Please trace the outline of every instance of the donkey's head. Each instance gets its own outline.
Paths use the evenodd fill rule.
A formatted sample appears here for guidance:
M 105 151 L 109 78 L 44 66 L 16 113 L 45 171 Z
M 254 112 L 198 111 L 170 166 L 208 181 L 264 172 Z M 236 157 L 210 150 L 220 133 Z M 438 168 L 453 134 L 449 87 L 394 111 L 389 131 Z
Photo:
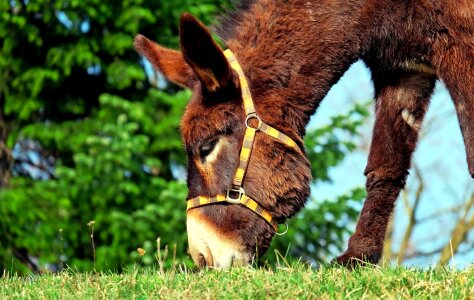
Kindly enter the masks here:
M 243 102 L 250 94 L 243 75 L 230 63 L 231 59 L 213 40 L 208 30 L 190 14 L 184 14 L 181 19 L 180 37 L 181 41 L 181 52 L 164 48 L 139 35 L 135 39 L 135 48 L 150 61 L 155 68 L 166 76 L 169 80 L 192 90 L 193 94 L 181 122 L 181 131 L 188 159 L 188 202 L 187 225 L 190 253 L 193 259 L 199 266 L 224 267 L 249 264 L 257 252 L 261 254 L 266 251 L 276 230 L 275 225 L 284 222 L 302 207 L 309 193 L 310 168 L 302 147 L 301 140 L 294 128 L 275 118 L 268 106 L 270 94 L 252 95 L 255 101 L 256 113 L 249 112 Z M 253 146 L 249 142 L 249 135 L 254 137 Z

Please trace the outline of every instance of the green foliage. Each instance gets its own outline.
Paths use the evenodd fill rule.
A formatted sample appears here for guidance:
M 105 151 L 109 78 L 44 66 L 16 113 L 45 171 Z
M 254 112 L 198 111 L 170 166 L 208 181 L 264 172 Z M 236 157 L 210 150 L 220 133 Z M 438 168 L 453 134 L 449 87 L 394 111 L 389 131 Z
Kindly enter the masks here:
M 140 100 L 148 91 L 144 87 L 145 73 L 138 63 L 137 56 L 132 47 L 133 37 L 139 32 L 159 42 L 172 47 L 178 47 L 178 21 L 181 14 L 186 11 L 191 12 L 206 23 L 211 23 L 213 15 L 228 4 L 229 0 L 211 0 L 203 1 L 191 0 L 157 1 L 132 0 L 123 2 L 94 0 L 90 1 L 50 0 L 27 1 L 13 0 L 0 3 L 0 93 L 5 102 L 1 110 L 5 113 L 11 133 L 8 144 L 12 147 L 24 124 L 45 120 L 59 122 L 89 116 L 92 109 L 98 107 L 98 97 L 103 93 L 119 95 L 129 100 Z
M 38 180 L 22 176 L 13 177 L 8 188 L 0 190 L 0 268 L 25 272 L 25 267 L 17 260 L 21 251 L 39 259 L 42 266 L 62 266 L 66 264 L 80 270 L 109 269 L 120 270 L 136 261 L 146 266 L 155 264 L 156 239 L 161 238 L 161 245 L 176 246 L 177 262 L 189 262 L 186 252 L 185 207 L 186 188 L 183 181 L 185 160 L 179 135 L 179 119 L 190 96 L 190 91 L 176 92 L 173 86 L 160 91 L 155 88 L 157 79 L 144 71 L 143 62 L 132 48 L 133 35 L 141 33 L 167 46 L 178 47 L 178 20 L 183 11 L 189 11 L 209 25 L 214 15 L 228 5 L 229 0 L 121 1 L 38 0 L 34 1 L 4 1 L 0 3 L 0 119 L 0 126 L 5 126 L 9 133 L 7 144 L 11 149 L 20 141 L 31 140 L 40 142 L 46 154 L 56 157 L 54 179 Z M 359 190 L 334 200 L 313 204 L 289 224 L 291 229 L 285 240 L 279 239 L 275 246 L 285 250 L 291 239 L 296 255 L 323 259 L 331 245 L 340 246 L 340 239 L 347 231 L 343 222 L 353 220 L 356 214 L 349 204 L 364 197 Z M 348 114 L 335 117 L 329 126 L 308 133 L 306 141 L 315 179 L 329 180 L 328 169 L 338 164 L 354 146 L 351 141 L 365 114 L 364 107 L 357 107 Z M 143 257 L 136 251 L 139 247 L 147 250 Z M 310 244 L 316 251 L 304 246 Z
M 353 151 L 356 147 L 353 138 L 357 136 L 357 131 L 364 121 L 368 116 L 367 104 L 355 104 L 355 107 L 346 114 L 341 114 L 331 118 L 331 123 L 323 127 L 308 131 L 305 137 L 305 144 L 308 150 L 308 158 L 311 163 L 312 176 L 319 181 L 330 181 L 328 173 L 329 169 L 337 165 L 343 160 L 347 153 Z
M 99 1 L 40 0 L 36 1 L 2 1 L 0 7 L 0 117 L 10 133 L 7 144 L 12 148 L 19 141 L 27 139 L 38 141 L 46 151 L 56 157 L 54 180 L 38 181 L 24 177 L 16 177 L 11 180 L 9 188 L 0 191 L 0 267 L 10 269 L 20 269 L 14 254 L 21 250 L 27 250 L 28 255 L 40 258 L 41 263 L 68 264 L 80 269 L 92 269 L 95 246 L 96 269 L 119 269 L 138 260 L 151 265 L 155 260 L 151 251 L 141 258 L 136 255 L 136 248 L 156 243 L 156 238 L 161 237 L 162 244 L 177 245 L 178 260 L 186 260 L 185 205 L 186 190 L 181 169 L 185 162 L 179 132 L 179 121 L 190 92 L 168 93 L 158 91 L 151 86 L 154 82 L 152 75 L 149 80 L 132 45 L 134 34 L 141 33 L 167 46 L 178 47 L 178 17 L 185 11 L 189 11 L 208 24 L 216 12 L 221 11 L 228 1 L 218 0 L 199 1 L 195 0 L 157 1 L 134 0 L 121 2 Z M 95 221 L 93 242 L 90 236 L 89 221 Z
M 93 118 L 79 122 L 73 121 L 48 126 L 48 130 L 43 129 L 44 124 L 37 124 L 25 127 L 21 136 L 41 140 L 46 145 L 73 153 L 71 162 L 63 161 L 56 166 L 56 179 L 36 182 L 18 176 L 12 181 L 11 188 L 1 192 L 0 210 L 4 216 L 17 216 L 16 220 L 8 219 L 0 221 L 10 236 L 8 240 L 14 248 L 25 248 L 31 253 L 37 254 L 46 262 L 57 262 L 61 259 L 80 269 L 92 267 L 92 244 L 86 224 L 93 219 L 95 235 L 96 265 L 98 269 L 119 268 L 133 261 L 131 253 L 143 244 L 153 242 L 160 236 L 165 244 L 177 244 L 179 253 L 186 253 L 185 226 L 184 218 L 186 190 L 184 182 L 170 179 L 172 162 L 177 165 L 183 163 L 178 130 L 179 117 L 189 96 L 189 92 L 181 92 L 172 97 L 155 90 L 142 102 L 130 102 L 119 97 L 105 94 L 100 97 L 100 108 Z M 164 136 L 168 140 L 162 144 L 155 141 Z M 155 122 L 164 126 L 154 126 Z

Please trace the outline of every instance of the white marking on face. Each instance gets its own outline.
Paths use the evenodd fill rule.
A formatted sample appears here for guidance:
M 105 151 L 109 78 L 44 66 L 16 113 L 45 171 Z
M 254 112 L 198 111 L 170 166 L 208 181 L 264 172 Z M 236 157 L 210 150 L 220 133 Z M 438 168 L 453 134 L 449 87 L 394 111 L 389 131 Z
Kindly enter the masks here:
M 203 255 L 208 267 L 219 268 L 225 269 L 232 267 L 248 265 L 250 261 L 250 255 L 244 251 L 238 241 L 229 238 L 220 233 L 207 221 L 203 217 L 197 209 L 191 209 L 187 215 L 187 231 L 188 235 L 189 251 L 195 263 L 199 265 Z
M 212 164 L 217 158 L 217 157 L 226 141 L 224 138 L 220 138 L 216 144 L 211 152 L 211 153 L 208 154 L 205 159 L 206 164 L 210 163 Z

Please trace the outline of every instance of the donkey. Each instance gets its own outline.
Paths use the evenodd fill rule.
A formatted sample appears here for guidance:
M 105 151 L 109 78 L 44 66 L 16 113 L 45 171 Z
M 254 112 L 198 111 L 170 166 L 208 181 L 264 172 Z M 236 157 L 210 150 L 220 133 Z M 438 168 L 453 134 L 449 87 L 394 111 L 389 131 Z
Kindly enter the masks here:
M 247 0 L 221 19 L 217 32 L 229 50 L 224 51 L 212 38 L 208 29 L 190 14 L 183 14 L 180 21 L 181 51 L 171 50 L 158 45 L 141 35 L 135 37 L 135 48 L 172 82 L 191 89 L 193 93 L 181 122 L 181 133 L 188 159 L 188 197 L 187 226 L 190 254 L 198 266 L 223 267 L 249 264 L 257 253 L 265 253 L 276 230 L 276 224 L 283 223 L 303 207 L 310 191 L 310 166 L 305 154 L 302 141 L 307 123 L 330 88 L 356 60 L 362 59 L 371 70 L 376 96 L 376 119 L 367 167 L 365 171 L 367 195 L 355 232 L 350 238 L 347 250 L 335 260 L 350 267 L 360 262 L 377 263 L 381 256 L 388 220 L 400 191 L 404 186 L 421 126 L 436 80 L 443 80 L 450 92 L 455 105 L 465 144 L 470 175 L 474 178 L 474 2 L 470 0 L 409 0 L 405 1 L 347 0 Z M 252 112 L 248 103 L 255 104 Z

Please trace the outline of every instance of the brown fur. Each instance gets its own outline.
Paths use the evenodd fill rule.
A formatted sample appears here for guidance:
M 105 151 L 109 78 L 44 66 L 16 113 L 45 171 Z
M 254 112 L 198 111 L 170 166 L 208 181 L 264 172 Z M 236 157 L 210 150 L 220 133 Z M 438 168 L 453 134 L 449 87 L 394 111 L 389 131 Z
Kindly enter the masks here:
M 237 11 L 224 18 L 218 32 L 235 54 L 248 78 L 257 111 L 264 121 L 296 139 L 304 136 L 306 124 L 329 89 L 357 59 L 362 59 L 371 70 L 376 92 L 376 124 L 366 172 L 368 195 L 355 232 L 350 240 L 348 250 L 336 260 L 340 263 L 353 265 L 356 258 L 375 263 L 380 259 L 388 219 L 400 190 L 404 186 L 413 152 L 416 146 L 419 127 L 426 111 L 435 81 L 440 78 L 445 82 L 454 100 L 466 147 L 466 152 L 470 174 L 474 177 L 474 5 L 471 0 L 409 0 L 403 1 L 355 0 L 295 0 L 289 1 L 255 0 L 245 2 Z M 238 161 L 238 154 L 243 137 L 244 117 L 237 81 L 223 57 L 222 52 L 212 40 L 204 27 L 189 15 L 184 15 L 181 21 L 182 58 L 170 50 L 157 49 L 152 43 L 139 35 L 136 40 L 137 50 L 144 55 L 171 80 L 193 88 L 193 96 L 182 119 L 182 134 L 188 155 L 188 177 L 189 197 L 221 193 L 230 186 Z M 307 159 L 269 137 L 258 133 L 244 184 L 244 189 L 281 222 L 292 216 L 303 206 L 309 192 L 310 173 Z M 199 208 L 203 216 L 223 233 L 238 240 L 251 251 L 257 246 L 261 252 L 268 247 L 273 233 L 269 225 L 246 208 L 223 204 Z M 213 165 L 197 164 L 197 160 L 206 161 L 200 155 L 200 147 L 213 139 L 225 137 L 229 141 Z M 412 122 L 403 118 L 408 112 Z

